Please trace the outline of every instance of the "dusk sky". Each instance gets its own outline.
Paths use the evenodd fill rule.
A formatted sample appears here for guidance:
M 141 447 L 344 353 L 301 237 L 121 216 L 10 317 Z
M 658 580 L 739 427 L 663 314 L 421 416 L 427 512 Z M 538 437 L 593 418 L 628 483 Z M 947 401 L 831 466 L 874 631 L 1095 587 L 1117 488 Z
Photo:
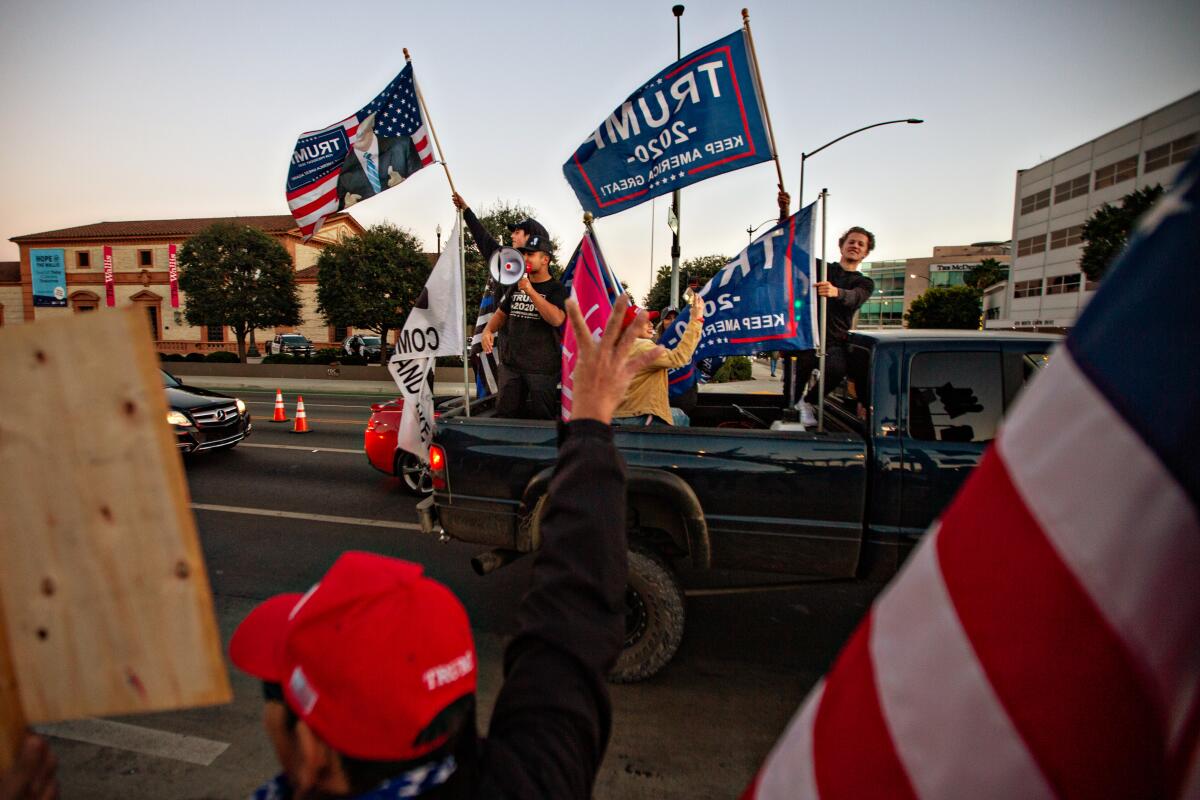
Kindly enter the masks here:
M 569 255 L 583 230 L 579 205 L 561 173 L 562 164 L 611 110 L 644 80 L 675 59 L 675 25 L 670 2 L 383 3 L 249 2 L 41 2 L 6 3 L 0 45 L 5 123 L 0 131 L 0 261 L 18 258 L 12 236 L 101 221 L 288 213 L 283 186 L 296 136 L 342 119 L 370 100 L 405 65 L 401 49 L 407 45 L 457 187 L 477 211 L 499 199 L 530 205 Z M 933 246 L 1010 239 L 1015 173 L 1200 89 L 1200 3 L 1184 1 L 1022 0 L 989 3 L 917 2 L 802 3 L 774 0 L 750 4 L 751 22 L 787 189 L 796 195 L 802 153 L 859 126 L 893 118 L 924 117 L 926 124 L 883 127 L 843 141 L 807 162 L 806 195 L 830 188 L 830 243 L 848 225 L 863 224 L 879 237 L 872 259 L 927 256 Z M 775 214 L 776 169 L 768 162 L 704 182 L 682 193 L 683 258 L 719 253 L 732 257 L 747 241 L 746 230 Z M 596 232 L 614 270 L 642 297 L 653 265 L 669 263 L 668 198 L 597 221 Z M 364 226 L 387 220 L 415 232 L 432 251 L 439 222 L 447 236 L 455 219 L 443 170 L 430 168 L 351 211 Z M 740 27 L 740 3 L 686 2 L 682 39 L 685 53 Z

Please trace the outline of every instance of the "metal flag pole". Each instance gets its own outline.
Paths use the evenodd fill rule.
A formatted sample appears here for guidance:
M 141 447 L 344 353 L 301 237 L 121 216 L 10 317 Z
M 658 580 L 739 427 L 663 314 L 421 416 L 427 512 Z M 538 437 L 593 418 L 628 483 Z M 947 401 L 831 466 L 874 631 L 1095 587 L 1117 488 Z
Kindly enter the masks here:
M 818 345 L 818 432 L 824 432 L 825 378 L 826 348 L 827 314 L 827 296 L 821 296 L 819 303 L 820 325 L 820 339 Z M 826 282 L 827 276 L 826 237 L 827 203 L 828 190 L 823 188 L 820 194 L 821 212 L 821 253 L 820 282 Z
M 681 306 L 679 293 L 680 275 L 680 257 L 681 253 L 680 240 L 680 189 L 675 189 L 672 194 L 672 204 L 669 216 L 675 221 L 671 227 L 673 232 L 671 255 L 672 260 L 669 305 L 677 308 Z M 686 7 L 680 3 L 672 7 L 672 12 L 676 19 L 677 43 L 677 61 L 681 60 L 681 24 L 680 19 Z
M 755 77 L 755 84 L 760 92 L 759 99 L 762 105 L 763 112 L 767 125 L 768 137 L 773 158 L 777 169 L 778 187 L 780 192 L 784 192 L 784 181 L 779 156 L 776 148 L 771 120 L 761 77 L 761 70 L 759 66 L 751 32 L 748 9 L 743 8 L 741 12 L 752 67 Z
M 424 122 L 428 127 L 452 192 L 457 193 L 438 137 L 414 71 L 413 83 Z M 462 303 L 464 310 L 464 329 L 468 317 L 466 304 L 467 294 L 465 251 L 463 236 L 463 214 L 460 209 L 457 214 L 459 258 L 460 262 L 461 282 L 463 289 Z M 470 339 L 464 335 L 464 345 L 462 354 L 463 366 L 463 400 L 466 417 L 470 417 L 469 367 Z M 407 48 L 403 48 L 403 53 L 407 63 L 411 63 L 411 57 Z

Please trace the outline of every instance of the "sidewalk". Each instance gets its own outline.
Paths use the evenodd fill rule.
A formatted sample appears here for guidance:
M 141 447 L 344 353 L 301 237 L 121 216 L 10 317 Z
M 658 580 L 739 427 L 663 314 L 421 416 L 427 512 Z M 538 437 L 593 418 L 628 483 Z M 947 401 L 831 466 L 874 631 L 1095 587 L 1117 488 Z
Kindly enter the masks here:
M 398 386 L 392 381 L 366 381 L 338 379 L 301 379 L 190 375 L 180 377 L 186 384 L 204 388 L 235 392 L 241 390 L 272 392 L 277 389 L 289 394 L 352 394 L 391 397 L 399 396 Z M 704 384 L 700 392 L 723 394 L 780 394 L 782 390 L 782 364 L 777 371 L 777 377 L 771 378 L 768 364 L 751 359 L 753 379 L 719 384 Z M 434 386 L 435 396 L 461 395 L 462 382 L 437 382 Z M 470 396 L 475 397 L 474 382 L 470 386 Z

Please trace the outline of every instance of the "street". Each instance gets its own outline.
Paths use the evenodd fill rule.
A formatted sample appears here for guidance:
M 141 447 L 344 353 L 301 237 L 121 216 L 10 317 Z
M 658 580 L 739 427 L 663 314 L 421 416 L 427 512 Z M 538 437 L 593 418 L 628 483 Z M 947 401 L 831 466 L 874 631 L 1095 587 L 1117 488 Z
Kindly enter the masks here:
M 377 396 L 304 393 L 311 434 L 291 435 L 291 424 L 270 423 L 273 391 L 237 389 L 256 419 L 253 435 L 232 451 L 204 454 L 186 461 L 194 512 L 206 560 L 223 644 L 255 603 L 280 592 L 307 590 L 345 549 L 367 550 L 423 563 L 428 574 L 449 586 L 469 610 L 479 655 L 479 728 L 482 733 L 501 680 L 501 653 L 529 574 L 532 559 L 524 559 L 483 579 L 475 575 L 467 561 L 479 548 L 433 540 L 417 530 L 414 497 L 404 492 L 396 479 L 373 470 L 362 451 L 363 429 Z M 595 789 L 597 798 L 731 798 L 741 792 L 810 687 L 826 669 L 870 601 L 870 589 L 848 585 L 807 586 L 771 585 L 767 575 L 752 589 L 723 589 L 718 575 L 689 591 L 685 639 L 675 661 L 653 679 L 641 684 L 611 687 L 614 707 L 613 736 Z M 44 726 L 60 759 L 63 797 L 114 798 L 240 798 L 278 770 L 260 723 L 260 684 L 229 666 L 236 700 L 225 706 L 100 721 Z M 289 417 L 293 414 L 295 395 L 287 395 Z

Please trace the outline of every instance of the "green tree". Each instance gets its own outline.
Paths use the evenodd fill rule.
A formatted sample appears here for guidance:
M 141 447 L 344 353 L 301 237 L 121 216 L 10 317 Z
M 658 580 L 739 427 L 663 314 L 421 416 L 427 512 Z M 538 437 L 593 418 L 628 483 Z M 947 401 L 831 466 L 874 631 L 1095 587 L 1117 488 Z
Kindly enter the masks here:
M 186 295 L 184 316 L 190 326 L 227 325 L 235 332 L 239 360 L 245 361 L 245 338 L 250 330 L 277 325 L 297 325 L 302 321 L 300 313 L 301 306 L 293 264 L 285 248 L 275 239 L 260 230 L 230 222 L 220 222 L 210 226 L 185 241 L 179 251 L 179 286 Z
M 909 328 L 960 329 L 978 329 L 980 325 L 981 303 L 979 291 L 969 286 L 953 286 L 951 287 L 932 287 L 914 300 L 909 311 L 905 313 L 905 320 Z
M 1161 184 L 1133 191 L 1120 199 L 1120 205 L 1106 204 L 1095 211 L 1083 225 L 1082 234 L 1083 245 L 1080 267 L 1090 281 L 1099 281 L 1110 265 L 1122 251 L 1137 219 L 1161 196 L 1164 190 Z
M 680 271 L 680 294 L 687 288 L 683 281 L 683 274 L 698 278 L 701 287 L 728 263 L 729 259 L 723 255 L 714 254 L 690 259 L 681 262 Z M 665 265 L 658 268 L 654 282 L 643 301 L 643 307 L 649 310 L 660 310 L 668 305 L 676 305 L 669 302 L 671 275 L 671 265 Z
M 372 330 L 387 343 L 389 331 L 402 327 L 409 310 L 416 302 L 432 269 L 432 264 L 419 239 L 409 232 L 389 224 L 380 224 L 368 228 L 363 234 L 326 247 L 318 259 L 317 309 L 331 325 Z M 386 363 L 386 348 L 380 348 L 380 364 Z
M 1008 277 L 1008 267 L 1001 264 L 994 258 L 989 258 L 982 261 L 965 274 L 964 279 L 964 284 L 981 292 L 988 287 Z
M 477 244 L 464 226 L 466 269 L 467 318 L 469 324 L 473 324 L 478 309 L 487 280 L 487 268 Z M 535 211 L 519 203 L 513 204 L 501 201 L 492 206 L 484 207 L 478 217 L 480 222 L 498 242 L 506 245 L 510 243 L 510 233 L 508 225 L 515 224 L 527 218 L 537 218 Z M 552 275 L 557 278 L 561 272 L 558 256 L 560 245 L 557 237 L 551 236 L 552 255 L 550 269 Z

